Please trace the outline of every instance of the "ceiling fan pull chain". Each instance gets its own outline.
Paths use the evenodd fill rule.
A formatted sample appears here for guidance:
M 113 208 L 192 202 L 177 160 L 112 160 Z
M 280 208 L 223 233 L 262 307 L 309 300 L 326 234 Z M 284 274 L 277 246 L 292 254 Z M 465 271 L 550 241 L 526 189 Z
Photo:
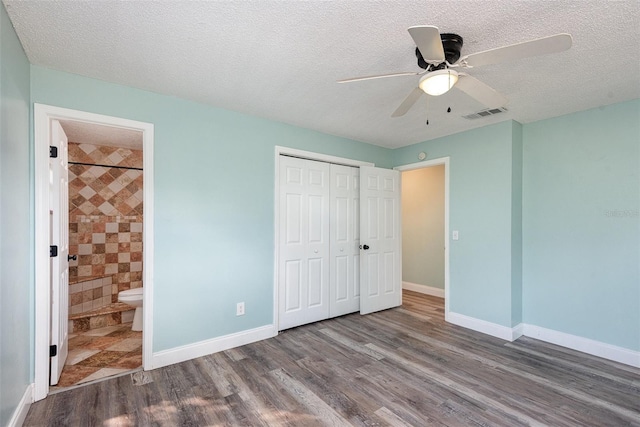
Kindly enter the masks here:
M 426 117 L 427 115 L 426 122 L 427 127 L 429 124 L 428 114 L 429 110 L 429 97 L 426 97 L 425 104 L 426 102 Z

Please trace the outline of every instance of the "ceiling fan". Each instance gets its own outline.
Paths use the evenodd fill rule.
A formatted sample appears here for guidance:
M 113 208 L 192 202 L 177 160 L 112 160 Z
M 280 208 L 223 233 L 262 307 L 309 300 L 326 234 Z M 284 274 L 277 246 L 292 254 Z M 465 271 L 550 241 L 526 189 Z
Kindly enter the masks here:
M 345 83 L 382 78 L 405 76 L 421 76 L 418 84 L 394 112 L 391 117 L 398 117 L 406 114 L 422 95 L 438 96 L 444 94 L 454 87 L 463 92 L 489 109 L 503 107 L 509 101 L 505 97 L 484 83 L 464 72 L 456 71 L 456 68 L 468 69 L 480 66 L 564 51 L 571 47 L 573 38 L 568 34 L 564 33 L 488 50 L 469 55 L 461 56 L 463 40 L 460 35 L 449 33 L 440 33 L 436 26 L 413 26 L 407 29 L 415 43 L 418 66 L 424 70 L 419 72 L 405 72 L 368 76 L 339 80 L 338 83 Z

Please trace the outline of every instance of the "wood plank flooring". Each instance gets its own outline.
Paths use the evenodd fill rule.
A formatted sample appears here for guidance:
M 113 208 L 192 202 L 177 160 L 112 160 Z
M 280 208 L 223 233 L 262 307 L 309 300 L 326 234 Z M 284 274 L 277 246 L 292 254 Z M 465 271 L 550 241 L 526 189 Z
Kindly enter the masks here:
M 52 395 L 32 405 L 25 426 L 426 426 L 640 426 L 640 370 L 524 337 L 511 343 L 445 323 L 442 299 L 405 291 L 403 307 L 365 316 L 354 314 L 288 330 L 271 339 L 148 372 L 138 372 Z

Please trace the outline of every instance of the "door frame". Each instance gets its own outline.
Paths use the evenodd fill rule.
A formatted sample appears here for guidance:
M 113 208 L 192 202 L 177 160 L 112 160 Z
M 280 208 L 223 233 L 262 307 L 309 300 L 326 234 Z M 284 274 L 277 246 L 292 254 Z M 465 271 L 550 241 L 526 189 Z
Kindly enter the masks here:
M 154 248 L 153 237 L 153 160 L 154 124 L 35 103 L 34 108 L 34 249 L 35 278 L 34 299 L 34 388 L 33 395 L 34 401 L 44 399 L 49 391 L 50 306 L 51 300 L 50 290 L 49 245 L 50 226 L 49 219 L 49 147 L 51 139 L 51 120 L 69 120 L 129 129 L 143 132 L 143 180 L 144 184 L 143 197 L 144 214 L 143 227 L 143 299 L 144 303 L 143 334 L 143 369 L 152 366 L 153 306 L 153 252 Z
M 273 281 L 274 285 L 273 300 L 273 324 L 277 332 L 279 329 L 279 284 L 278 280 L 279 274 L 279 247 L 280 235 L 279 216 L 280 208 L 279 185 L 280 156 L 283 155 L 324 162 L 356 167 L 365 166 L 375 166 L 374 163 L 307 151 L 281 146 L 275 146 L 274 193 L 274 276 Z
M 450 209 L 449 211 L 450 195 L 450 156 L 429 160 L 395 167 L 394 169 L 401 172 L 431 167 L 433 166 L 444 165 L 444 235 L 445 249 L 444 267 L 445 269 L 444 274 L 445 314 L 445 321 L 449 321 L 450 299 L 450 282 L 449 231 Z

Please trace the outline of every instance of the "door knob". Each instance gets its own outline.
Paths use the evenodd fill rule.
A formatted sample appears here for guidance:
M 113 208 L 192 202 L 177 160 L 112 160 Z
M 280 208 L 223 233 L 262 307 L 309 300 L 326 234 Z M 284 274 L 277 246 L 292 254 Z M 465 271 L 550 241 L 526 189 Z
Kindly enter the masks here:
M 360 249 L 367 250 L 369 249 L 369 246 L 365 244 L 366 245 L 360 245 Z
M 72 260 L 76 261 L 77 259 L 77 255 L 73 254 L 75 255 L 68 255 L 68 261 Z

